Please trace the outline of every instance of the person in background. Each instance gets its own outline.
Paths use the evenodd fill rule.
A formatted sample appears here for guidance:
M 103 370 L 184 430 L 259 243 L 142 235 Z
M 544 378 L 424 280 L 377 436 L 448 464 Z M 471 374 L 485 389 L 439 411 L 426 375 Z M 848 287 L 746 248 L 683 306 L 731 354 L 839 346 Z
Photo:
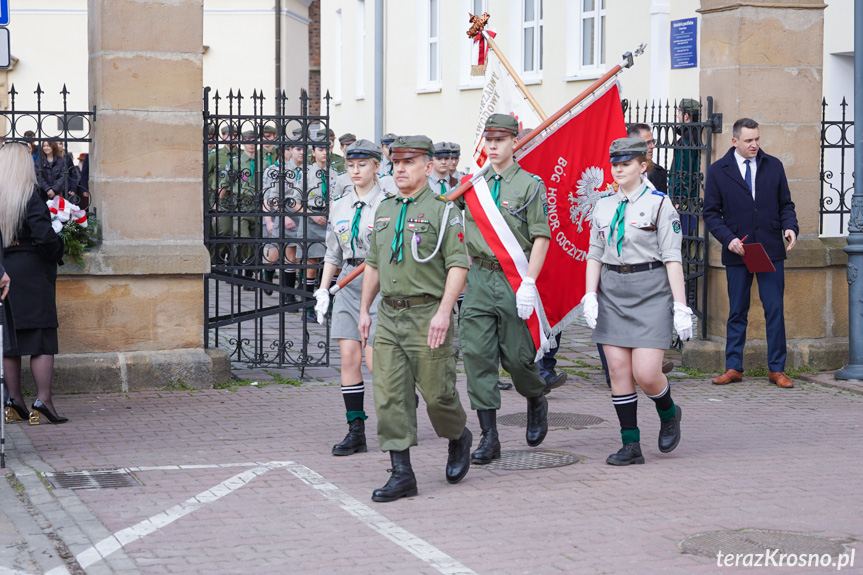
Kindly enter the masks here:
M 335 171 L 337 175 L 345 172 L 345 161 L 344 157 L 338 154 L 334 153 L 336 137 L 334 132 L 331 128 L 329 131 L 329 148 L 330 152 L 329 160 L 331 168 Z
M 62 151 L 57 142 L 47 140 L 42 142 L 41 149 L 35 165 L 37 183 L 43 202 L 58 196 L 64 196 L 66 188 L 66 162 Z
M 428 179 L 429 187 L 437 194 L 444 197 L 457 186 L 458 181 L 450 175 L 450 166 L 451 150 L 448 142 L 438 142 L 434 144 L 433 167 L 432 173 Z
M 55 424 L 65 423 L 68 419 L 58 415 L 52 401 L 52 388 L 54 357 L 58 352 L 56 290 L 57 265 L 61 262 L 64 251 L 64 242 L 53 230 L 47 205 L 36 188 L 36 176 L 27 145 L 5 145 L 0 150 L 0 230 L 3 234 L 5 252 L 4 266 L 10 277 L 16 280 L 10 284 L 7 300 L 13 311 L 16 346 L 6 351 L 3 360 L 4 371 L 9 394 L 7 403 L 15 417 L 22 419 L 28 417 L 31 424 L 38 424 L 43 417 L 49 422 Z M 30 367 L 36 387 L 37 397 L 31 406 L 32 412 L 27 413 L 21 389 L 21 356 L 30 356 Z
M 39 155 L 39 147 L 36 141 L 36 136 L 34 132 L 30 130 L 25 131 L 23 135 L 26 141 L 33 159 L 34 165 L 37 160 Z
M 464 173 L 458 170 L 458 163 L 460 159 L 460 145 L 453 142 L 449 142 L 450 154 L 449 171 L 451 176 L 457 180 L 459 182 L 464 175 Z
M 641 137 L 647 143 L 648 147 L 647 160 L 648 158 L 648 165 L 647 178 L 659 192 L 667 193 L 668 189 L 668 171 L 654 160 L 654 151 L 656 147 L 656 141 L 653 135 L 651 125 L 644 123 L 631 124 L 627 129 L 627 136 L 631 138 Z
M 387 133 L 381 138 L 382 161 L 377 175 L 382 176 L 386 175 L 393 176 L 393 165 L 390 154 L 390 146 L 397 136 L 392 133 Z
M 74 193 L 79 198 L 78 207 L 83 210 L 86 210 L 90 204 L 89 181 L 89 153 L 82 153 L 79 157 L 79 171 L 80 175 L 77 188 Z

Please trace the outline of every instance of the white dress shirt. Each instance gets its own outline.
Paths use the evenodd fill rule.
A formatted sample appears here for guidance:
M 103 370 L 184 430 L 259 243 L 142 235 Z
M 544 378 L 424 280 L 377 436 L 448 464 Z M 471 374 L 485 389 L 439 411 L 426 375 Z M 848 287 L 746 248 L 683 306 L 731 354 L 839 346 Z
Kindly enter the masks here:
M 755 189 L 756 173 L 757 169 L 756 164 L 756 158 L 751 158 L 749 163 L 751 174 L 751 178 L 752 190 L 751 190 L 753 201 L 755 198 Z M 746 181 L 746 163 L 745 165 L 746 158 L 744 158 L 735 150 L 734 155 L 741 173 L 742 180 Z

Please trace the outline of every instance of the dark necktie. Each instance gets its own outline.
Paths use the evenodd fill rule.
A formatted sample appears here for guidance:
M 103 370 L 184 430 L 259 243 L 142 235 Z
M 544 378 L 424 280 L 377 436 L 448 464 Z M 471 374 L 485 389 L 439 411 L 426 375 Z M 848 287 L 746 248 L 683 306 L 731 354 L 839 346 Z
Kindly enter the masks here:
M 745 182 L 751 194 L 753 190 L 752 183 L 752 178 L 750 160 L 746 159 L 744 163 L 745 163 Z
M 355 250 L 355 240 L 359 235 L 359 231 L 362 209 L 366 204 L 362 201 L 356 201 L 353 206 L 356 210 L 352 221 L 351 232 L 350 244 L 352 250 Z
M 621 253 L 622 244 L 625 232 L 625 209 L 628 198 L 624 197 L 620 202 L 616 210 L 611 223 L 609 231 L 608 244 L 611 245 L 612 241 L 612 233 L 616 227 L 617 229 L 617 240 L 616 244 L 618 255 L 619 257 Z
M 391 247 L 391 262 L 395 261 L 397 263 L 401 262 L 403 258 L 404 228 L 406 217 L 407 204 L 414 202 L 413 198 L 405 198 L 399 197 L 395 200 L 402 203 L 395 229 L 395 233 Z
M 500 208 L 500 182 L 503 176 L 499 175 L 495 175 L 493 178 L 494 182 L 491 190 L 491 194 L 494 201 L 497 207 Z

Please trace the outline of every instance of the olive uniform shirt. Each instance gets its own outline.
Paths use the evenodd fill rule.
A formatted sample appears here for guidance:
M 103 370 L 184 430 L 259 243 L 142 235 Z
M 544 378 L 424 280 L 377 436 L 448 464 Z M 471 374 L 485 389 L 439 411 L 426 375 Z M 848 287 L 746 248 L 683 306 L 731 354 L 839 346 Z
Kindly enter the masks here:
M 391 245 L 394 238 L 396 225 L 402 205 L 397 196 L 383 200 L 377 210 L 371 242 L 371 247 L 365 262 L 379 271 L 380 292 L 383 297 L 405 298 L 426 295 L 439 299 L 443 296 L 448 269 L 454 267 L 469 268 L 463 241 L 463 225 L 457 209 L 451 209 L 447 221 L 440 230 L 443 213 L 448 202 L 425 186 L 411 198 L 415 201 L 407 203 L 402 262 L 391 261 Z M 426 258 L 435 250 L 439 232 L 444 234 L 440 250 L 432 260 L 423 264 L 416 262 L 411 254 L 410 241 L 417 242 L 419 258 Z
M 546 212 L 546 189 L 541 179 L 526 171 L 516 162 L 501 174 L 500 189 L 500 211 L 528 260 L 536 237 L 551 237 Z M 472 257 L 495 262 L 497 258 L 482 235 L 464 199 L 458 200 L 460 207 L 465 208 L 465 223 L 468 253 Z M 490 190 L 493 188 L 495 174 L 492 167 L 484 174 Z

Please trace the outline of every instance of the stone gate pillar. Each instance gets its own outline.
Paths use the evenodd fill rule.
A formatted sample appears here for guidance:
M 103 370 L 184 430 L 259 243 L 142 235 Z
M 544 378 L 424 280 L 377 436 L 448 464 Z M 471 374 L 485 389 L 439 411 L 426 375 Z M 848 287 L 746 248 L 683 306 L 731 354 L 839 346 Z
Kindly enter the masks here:
M 819 239 L 820 122 L 821 118 L 824 4 L 823 0 L 799 0 L 767 3 L 732 0 L 701 0 L 701 57 L 700 90 L 702 97 L 714 96 L 716 112 L 723 113 L 723 132 L 713 137 L 714 161 L 730 149 L 732 122 L 743 116 L 759 121 L 762 148 L 783 161 L 800 225 L 800 238 L 785 264 L 785 313 L 789 366 L 808 365 L 824 369 L 841 367 L 847 358 L 847 287 L 845 267 L 844 239 Z M 709 261 L 707 341 L 695 341 L 685 347 L 684 363 L 716 372 L 724 369 L 725 325 L 728 313 L 727 286 L 718 243 L 710 236 Z M 754 284 L 743 369 L 766 366 L 766 346 L 763 310 Z
M 57 361 L 57 382 L 59 390 L 155 388 L 170 384 L 206 387 L 230 377 L 228 361 L 221 353 L 206 353 L 203 347 L 203 273 L 208 271 L 209 256 L 202 242 L 202 66 L 203 0 L 89 0 L 89 101 L 96 110 L 90 166 L 91 190 L 103 231 L 103 244 L 91 253 L 83 269 L 63 265 L 57 287 L 60 316 L 60 355 Z

